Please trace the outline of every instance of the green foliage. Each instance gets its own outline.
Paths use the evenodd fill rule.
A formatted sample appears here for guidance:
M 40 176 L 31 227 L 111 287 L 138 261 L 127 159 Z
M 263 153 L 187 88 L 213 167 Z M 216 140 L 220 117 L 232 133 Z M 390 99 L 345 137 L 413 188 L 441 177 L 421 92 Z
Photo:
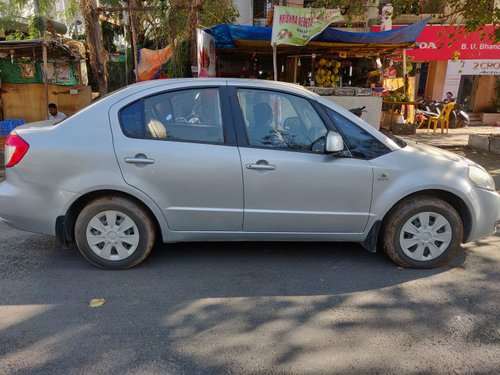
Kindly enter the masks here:
M 16 31 L 8 34 L 6 34 L 6 40 L 23 40 L 28 39 L 26 34 L 20 31 Z
M 500 26 L 500 7 L 494 5 L 499 3 L 491 0 L 427 0 L 423 1 L 411 0 L 394 0 L 390 3 L 393 5 L 395 16 L 406 13 L 419 15 L 422 14 L 429 14 L 434 13 L 434 17 L 439 23 L 450 24 L 464 24 L 466 31 L 475 31 L 480 29 L 484 26 L 490 24 Z M 500 28 L 496 28 L 495 35 L 483 35 L 484 38 L 491 38 L 498 42 L 500 41 Z
M 40 37 L 43 33 L 46 27 L 46 25 L 43 16 L 37 15 L 30 17 L 29 22 L 29 33 L 30 39 L 35 39 Z
M 193 76 L 191 75 L 190 52 L 190 46 L 188 42 L 183 42 L 177 47 L 176 52 L 176 58 L 171 61 L 166 68 L 166 72 L 168 76 L 173 78 L 188 77 Z
M 103 38 L 104 48 L 109 52 L 116 52 L 116 47 L 114 43 L 114 38 L 117 33 L 117 27 L 107 22 L 103 22 L 101 23 L 101 27 Z
M 403 71 L 403 64 L 402 60 L 400 63 L 399 61 L 394 64 L 394 68 L 396 68 L 397 74 L 398 77 L 402 77 L 404 76 Z M 406 74 L 409 76 L 415 76 L 415 71 L 413 71 L 413 65 L 412 63 L 408 61 L 406 65 Z
M 432 14 L 436 21 L 440 23 L 451 24 L 464 24 L 466 31 L 475 31 L 480 29 L 485 25 L 491 24 L 500 26 L 500 10 L 498 3 L 492 0 L 392 0 L 394 18 L 402 14 L 412 14 L 416 15 L 427 14 Z M 366 9 L 366 5 L 372 0 L 316 0 L 311 3 L 311 7 L 339 8 L 344 16 L 350 21 L 357 16 L 364 16 Z M 500 27 L 495 30 L 495 35 L 491 36 L 497 42 L 500 42 Z M 485 38 L 491 37 L 485 34 Z M 496 8 L 493 4 L 497 4 Z
M 237 8 L 229 1 L 213 0 L 202 0 L 202 5 L 199 17 L 199 22 L 200 26 L 206 27 L 210 27 L 218 24 L 231 23 L 235 22 L 239 15 Z
M 366 11 L 367 0 L 316 0 L 310 3 L 310 7 L 317 8 L 325 8 L 332 9 L 339 8 L 342 14 L 346 19 L 347 23 L 351 22 L 354 17 L 364 16 Z
M 192 8 L 186 5 L 187 2 L 182 0 L 169 0 L 169 8 L 164 8 L 159 11 L 164 16 L 156 15 L 155 19 L 160 21 L 152 23 L 156 26 L 151 28 L 152 34 L 157 36 L 156 40 L 163 40 L 160 48 L 169 45 L 174 45 L 174 57 L 169 65 L 167 74 L 172 77 L 186 77 L 191 76 L 191 57 L 196 46 L 192 44 L 191 38 L 192 32 L 192 25 L 189 24 Z M 231 0 L 199 0 L 198 14 L 197 15 L 198 23 L 196 26 L 201 28 L 213 26 L 222 23 L 233 23 L 239 15 Z
M 108 91 L 110 92 L 118 89 L 125 86 L 126 80 L 125 75 L 126 77 L 126 71 L 125 62 L 116 62 L 108 61 Z M 128 82 L 132 82 L 129 76 Z M 129 72 L 130 74 L 130 69 Z

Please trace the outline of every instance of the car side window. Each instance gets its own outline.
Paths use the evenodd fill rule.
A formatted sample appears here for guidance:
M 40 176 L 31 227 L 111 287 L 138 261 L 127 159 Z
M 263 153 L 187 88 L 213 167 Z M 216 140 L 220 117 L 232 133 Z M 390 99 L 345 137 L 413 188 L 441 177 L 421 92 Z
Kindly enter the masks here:
M 248 140 L 251 146 L 300 151 L 319 152 L 324 152 L 324 139 L 327 133 L 327 128 L 314 108 L 308 100 L 300 97 L 288 94 L 263 90 L 247 89 L 237 89 L 238 99 L 243 116 Z
M 366 131 L 348 119 L 328 107 L 324 106 L 325 109 L 328 115 L 342 135 L 353 157 L 363 159 L 372 159 L 381 156 L 390 152 L 390 149 Z
M 148 139 L 218 143 L 224 142 L 219 90 L 215 88 L 200 88 L 174 91 L 158 94 L 133 103 L 121 109 L 119 116 L 122 130 L 127 137 Z

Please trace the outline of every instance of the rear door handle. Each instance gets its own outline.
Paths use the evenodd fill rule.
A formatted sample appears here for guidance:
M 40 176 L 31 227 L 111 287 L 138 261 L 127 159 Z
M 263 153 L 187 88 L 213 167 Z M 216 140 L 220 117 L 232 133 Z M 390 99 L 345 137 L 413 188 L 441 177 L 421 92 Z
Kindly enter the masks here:
M 275 170 L 276 168 L 276 166 L 275 165 L 263 164 L 247 164 L 246 167 L 247 169 L 256 170 Z
M 127 157 L 123 160 L 127 163 L 134 164 L 154 164 L 155 160 L 153 159 L 148 158 L 144 157 Z

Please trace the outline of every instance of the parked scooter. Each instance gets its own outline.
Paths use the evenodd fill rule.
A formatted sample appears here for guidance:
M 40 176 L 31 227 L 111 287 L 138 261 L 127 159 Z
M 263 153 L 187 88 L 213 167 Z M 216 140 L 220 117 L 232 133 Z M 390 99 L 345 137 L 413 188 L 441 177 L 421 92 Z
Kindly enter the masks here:
M 427 102 L 421 99 L 415 109 L 415 114 L 418 127 L 423 127 L 427 125 L 430 117 L 436 117 L 440 115 L 439 104 L 436 102 Z
M 427 124 L 430 117 L 438 117 L 441 113 L 441 109 L 445 103 L 436 101 L 432 101 L 428 102 L 421 99 L 416 109 L 417 121 L 423 125 Z M 449 128 L 454 128 L 467 127 L 470 122 L 469 116 L 465 110 L 464 106 L 458 103 L 456 103 L 450 114 L 449 123 Z
M 452 128 L 458 128 L 465 127 L 469 126 L 470 122 L 470 120 L 469 116 L 465 110 L 463 105 L 456 103 L 450 114 L 449 123 L 449 127 Z

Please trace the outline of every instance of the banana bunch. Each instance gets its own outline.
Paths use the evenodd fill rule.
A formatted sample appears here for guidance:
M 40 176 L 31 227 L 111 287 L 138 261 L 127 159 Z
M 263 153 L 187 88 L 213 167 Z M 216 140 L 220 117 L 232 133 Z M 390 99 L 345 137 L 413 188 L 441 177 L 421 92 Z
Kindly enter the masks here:
M 339 72 L 341 65 L 341 63 L 335 60 L 329 60 L 322 57 L 318 62 L 316 71 L 315 76 L 315 81 L 317 86 L 326 87 L 335 87 L 340 80 Z

